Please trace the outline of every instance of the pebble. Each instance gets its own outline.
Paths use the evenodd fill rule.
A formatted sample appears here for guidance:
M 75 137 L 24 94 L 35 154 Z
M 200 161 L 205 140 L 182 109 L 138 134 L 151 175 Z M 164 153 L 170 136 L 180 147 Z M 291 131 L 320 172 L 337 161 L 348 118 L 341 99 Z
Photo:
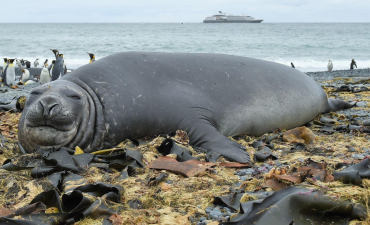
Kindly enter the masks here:
M 355 148 L 351 147 L 347 150 L 349 150 L 349 152 L 355 152 Z
M 364 122 L 363 120 L 363 125 L 366 126 L 370 126 L 370 120 L 365 120 Z
M 283 164 L 279 161 L 277 160 L 275 161 L 274 162 L 276 167 L 278 167 L 282 165 Z
M 247 169 L 241 169 L 243 170 L 236 171 L 234 174 L 241 176 L 246 175 Z
M 190 220 L 190 221 L 192 224 L 195 223 L 196 220 L 195 220 L 194 216 L 190 216 L 188 220 Z
M 215 208 L 209 213 L 211 217 L 211 218 L 216 219 L 220 218 L 221 216 L 222 218 L 222 214 L 219 208 L 215 207 L 217 208 Z
M 366 102 L 357 102 L 356 105 L 358 107 L 367 107 L 367 106 Z
M 352 154 L 351 157 L 357 159 L 363 159 L 365 156 L 365 154 Z
M 263 167 L 259 167 L 258 170 L 259 171 L 263 173 L 265 173 L 269 172 L 269 169 L 267 167 L 261 166 Z
M 248 175 L 252 175 L 253 174 L 255 170 L 252 168 L 248 168 L 245 174 Z
M 208 207 L 205 209 L 206 213 L 210 213 L 213 209 L 212 207 Z
M 251 176 L 242 176 L 241 175 L 240 180 L 245 181 Z
M 239 182 L 235 182 L 237 183 L 234 183 L 233 187 L 237 187 L 236 188 L 240 187 L 241 183 Z
M 167 180 L 166 183 L 168 184 L 172 184 L 174 182 L 170 180 Z

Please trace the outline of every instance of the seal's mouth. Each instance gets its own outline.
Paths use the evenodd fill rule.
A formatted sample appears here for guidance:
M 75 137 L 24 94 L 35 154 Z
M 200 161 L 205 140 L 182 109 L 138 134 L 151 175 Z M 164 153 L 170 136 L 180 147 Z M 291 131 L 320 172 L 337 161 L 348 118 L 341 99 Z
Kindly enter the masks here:
M 42 146 L 61 146 L 67 144 L 75 135 L 77 131 L 77 129 L 74 123 L 72 125 L 64 126 L 59 126 L 48 124 L 41 124 L 37 125 L 33 124 L 27 124 L 26 127 L 27 138 L 31 141 L 37 145 Z
M 58 124 L 53 121 L 47 120 L 43 121 L 41 121 L 29 123 L 26 124 L 27 129 L 28 128 L 32 128 L 47 129 L 51 129 L 64 132 L 67 131 L 74 129 L 75 125 L 73 122 L 71 123 Z

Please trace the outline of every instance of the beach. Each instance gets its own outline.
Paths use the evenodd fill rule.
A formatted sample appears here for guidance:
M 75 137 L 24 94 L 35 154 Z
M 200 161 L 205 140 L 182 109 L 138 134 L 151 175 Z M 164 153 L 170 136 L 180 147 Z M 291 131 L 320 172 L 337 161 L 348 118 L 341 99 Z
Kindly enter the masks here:
M 231 218 L 241 217 L 243 213 L 233 206 L 233 200 L 241 204 L 265 198 L 273 193 L 289 187 L 303 188 L 297 195 L 308 195 L 317 191 L 333 200 L 335 204 L 343 203 L 345 207 L 358 207 L 369 215 L 368 200 L 370 196 L 370 181 L 362 178 L 361 183 L 337 181 L 335 173 L 367 160 L 370 155 L 369 139 L 370 127 L 370 69 L 357 69 L 353 70 L 335 70 L 331 72 L 309 72 L 305 73 L 321 85 L 329 97 L 342 99 L 348 101 L 357 102 L 354 108 L 319 115 L 301 129 L 308 133 L 308 137 L 299 137 L 285 138 L 289 134 L 284 130 L 276 130 L 259 137 L 242 136 L 238 137 L 229 137 L 245 147 L 254 160 L 254 164 L 249 166 L 231 165 L 222 156 L 210 164 L 204 163 L 209 157 L 204 153 L 197 151 L 188 145 L 187 141 L 176 136 L 170 137 L 162 135 L 135 141 L 127 140 L 110 151 L 122 154 L 127 149 L 142 153 L 142 159 L 136 159 L 136 165 L 123 170 L 118 167 L 110 168 L 98 162 L 92 163 L 78 173 L 78 177 L 57 179 L 44 176 L 34 177 L 31 166 L 27 166 L 33 157 L 41 157 L 34 154 L 23 156 L 18 144 L 17 128 L 21 112 L 0 112 L 1 147 L 0 152 L 0 165 L 12 162 L 17 168 L 0 169 L 0 195 L 0 212 L 7 211 L 11 213 L 29 205 L 32 200 L 41 193 L 57 190 L 59 195 L 70 194 L 68 190 L 76 186 L 86 186 L 95 191 L 91 185 L 100 184 L 110 188 L 119 197 L 114 202 L 111 197 L 88 197 L 93 206 L 99 209 L 96 213 L 87 213 L 88 217 L 74 224 L 182 224 L 213 225 L 226 222 Z M 198 172 L 193 174 L 181 173 L 175 169 L 150 169 L 162 155 L 159 151 L 159 147 L 167 138 L 172 139 L 179 146 L 187 150 L 200 162 L 195 166 Z M 27 96 L 35 85 L 25 86 L 19 85 L 16 90 L 4 86 L 0 88 L 0 104 L 14 104 L 20 96 Z M 339 214 L 343 214 L 343 218 L 335 218 L 328 214 L 328 221 L 344 222 L 350 219 L 349 224 L 369 224 L 370 217 L 355 211 L 352 216 L 338 209 Z M 309 173 L 315 170 L 320 174 L 298 178 L 293 174 L 300 170 Z M 60 213 L 60 209 L 56 206 L 45 209 L 45 214 Z M 169 154 L 167 160 L 180 160 L 179 156 Z M 231 201 L 221 200 L 220 196 L 233 196 Z M 265 193 L 265 197 L 259 197 L 253 193 Z M 118 185 L 124 189 L 115 189 Z

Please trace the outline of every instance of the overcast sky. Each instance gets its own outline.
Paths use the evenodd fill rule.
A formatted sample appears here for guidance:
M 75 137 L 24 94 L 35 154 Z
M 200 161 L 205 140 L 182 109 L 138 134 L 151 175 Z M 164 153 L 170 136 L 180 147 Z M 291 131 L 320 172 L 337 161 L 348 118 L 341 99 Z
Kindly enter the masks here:
M 230 14 L 245 14 L 264 19 L 264 22 L 370 22 L 370 0 L 129 0 L 59 0 L 55 1 L 45 0 L 19 0 L 12 2 L 1 0 L 2 4 L 1 8 L 0 19 L 0 23 L 42 23 L 63 22 L 67 23 L 96 22 L 168 22 L 202 22 L 205 17 L 216 13 L 220 10 Z

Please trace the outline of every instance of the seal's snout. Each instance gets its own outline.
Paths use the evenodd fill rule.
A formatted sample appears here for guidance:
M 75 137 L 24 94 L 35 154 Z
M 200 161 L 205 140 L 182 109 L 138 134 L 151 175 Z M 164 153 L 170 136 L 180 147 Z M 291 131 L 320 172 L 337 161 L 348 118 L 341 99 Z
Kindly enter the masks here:
M 38 102 L 36 110 L 39 115 L 43 115 L 41 116 L 46 119 L 50 119 L 54 117 L 59 113 L 61 109 L 60 104 L 55 98 L 51 97 L 45 97 Z

